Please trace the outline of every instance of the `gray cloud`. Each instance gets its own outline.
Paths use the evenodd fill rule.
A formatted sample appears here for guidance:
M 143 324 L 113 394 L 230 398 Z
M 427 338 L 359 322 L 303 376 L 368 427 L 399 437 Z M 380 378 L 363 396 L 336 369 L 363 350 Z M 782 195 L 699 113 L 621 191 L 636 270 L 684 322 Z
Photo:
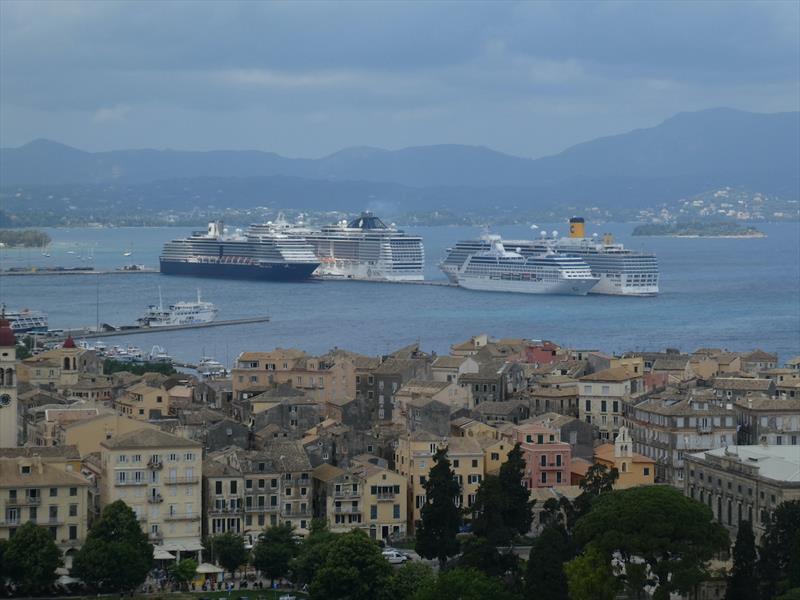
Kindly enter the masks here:
M 142 146 L 194 148 L 254 147 L 297 155 L 317 155 L 350 145 L 365 144 L 389 147 L 433 143 L 473 143 L 525 155 L 542 155 L 591 137 L 651 125 L 676 112 L 724 105 L 759 111 L 798 110 L 800 60 L 800 5 L 794 2 L 557 2 L 440 3 L 228 2 L 20 2 L 5 0 L 0 8 L 0 145 L 17 145 L 35 137 L 49 137 L 90 149 Z

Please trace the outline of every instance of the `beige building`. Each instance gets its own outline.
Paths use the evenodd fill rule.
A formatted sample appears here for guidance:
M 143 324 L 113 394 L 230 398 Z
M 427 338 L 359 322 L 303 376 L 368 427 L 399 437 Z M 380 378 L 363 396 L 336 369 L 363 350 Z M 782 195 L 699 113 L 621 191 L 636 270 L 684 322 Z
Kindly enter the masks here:
M 134 384 L 125 389 L 123 395 L 115 400 L 115 407 L 120 414 L 142 421 L 165 418 L 169 413 L 169 404 L 170 400 L 169 391 L 164 385 L 164 380 L 154 379 L 145 379 Z
M 71 557 L 84 541 L 88 530 L 89 500 L 90 481 L 80 473 L 80 463 L 75 447 L 57 448 L 21 448 L 0 450 L 0 497 L 3 503 L 3 514 L 0 523 L 0 539 L 7 539 L 13 535 L 17 527 L 30 521 L 48 529 L 57 545 L 64 554 L 67 568 L 71 563 Z
M 415 523 L 421 519 L 421 509 L 426 500 L 426 492 L 424 487 L 431 469 L 434 465 L 433 456 L 439 448 L 447 447 L 447 456 L 461 488 L 461 492 L 455 501 L 457 506 L 467 509 L 474 503 L 477 490 L 485 474 L 484 451 L 477 439 L 466 437 L 440 437 L 424 431 L 418 431 L 399 438 L 395 454 L 395 470 L 406 479 L 408 492 L 408 509 L 409 531 L 413 531 Z
M 204 496 L 204 514 L 205 518 L 203 535 L 217 535 L 228 532 L 242 535 L 244 531 L 244 504 L 243 500 L 245 481 L 243 474 L 239 471 L 218 460 L 206 459 L 203 464 Z
M 100 499 L 101 507 L 121 499 L 133 509 L 152 543 L 159 549 L 174 553 L 180 560 L 181 554 L 201 552 L 202 486 L 202 447 L 199 443 L 154 429 L 143 429 L 116 436 L 101 442 L 101 468 Z
M 616 367 L 581 377 L 579 385 L 579 415 L 580 419 L 592 424 L 599 433 L 600 440 L 613 440 L 619 428 L 622 424 L 623 405 L 631 401 L 643 393 L 643 374 L 631 373 L 626 367 Z
M 101 413 L 96 416 L 82 420 L 61 423 L 55 431 L 54 436 L 57 445 L 73 445 L 77 447 L 82 457 L 92 453 L 101 451 L 101 442 L 112 439 L 118 436 L 138 431 L 151 430 L 157 429 L 154 425 L 114 413 Z
M 33 386 L 51 387 L 60 390 L 69 388 L 78 385 L 81 374 L 100 374 L 102 370 L 101 362 L 94 351 L 78 347 L 70 336 L 64 343 L 62 347 L 46 351 L 21 361 L 19 369 L 20 382 L 27 383 Z
M 343 469 L 327 464 L 321 465 L 314 470 L 315 488 L 315 516 L 326 519 L 331 531 L 343 532 L 353 529 L 362 529 L 373 539 L 391 540 L 405 537 L 407 528 L 407 494 L 405 477 L 379 464 L 380 460 L 375 457 L 363 455 L 353 460 L 349 468 Z
M 18 363 L 16 359 L 16 339 L 8 321 L 3 318 L 0 321 L 0 448 L 17 447 L 20 437 L 20 412 L 17 386 L 18 380 Z
M 633 441 L 625 426 L 621 427 L 613 444 L 609 443 L 598 446 L 595 450 L 594 458 L 596 463 L 603 465 L 609 469 L 616 468 L 619 476 L 615 484 L 615 489 L 624 489 L 644 485 L 651 485 L 655 483 L 655 460 L 633 451 Z

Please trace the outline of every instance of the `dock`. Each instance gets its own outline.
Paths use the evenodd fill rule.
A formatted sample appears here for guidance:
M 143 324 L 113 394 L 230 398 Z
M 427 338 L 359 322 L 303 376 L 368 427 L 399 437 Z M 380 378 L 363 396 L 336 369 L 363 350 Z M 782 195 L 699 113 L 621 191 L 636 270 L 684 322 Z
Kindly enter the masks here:
M 268 316 L 259 316 L 247 318 L 227 320 L 221 320 L 204 323 L 177 325 L 171 325 L 155 327 L 137 326 L 127 327 L 110 331 L 96 331 L 88 328 L 67 330 L 63 331 L 65 335 L 47 339 L 62 340 L 69 336 L 81 338 L 89 337 L 96 338 L 133 335 L 142 334 L 148 334 L 186 330 L 243 325 L 249 324 L 269 322 L 271 318 Z
M 140 274 L 155 274 L 161 272 L 154 268 L 132 269 L 99 270 L 93 269 L 72 269 L 68 268 L 62 269 L 43 268 L 41 269 L 9 270 L 0 271 L 0 277 L 5 276 L 12 276 L 16 277 L 21 276 L 80 275 L 117 275 Z
M 458 285 L 445 280 L 407 280 L 399 281 L 372 279 L 366 279 L 348 278 L 333 276 L 323 276 L 314 275 L 311 280 L 324 281 L 332 281 L 355 282 L 368 283 L 391 284 L 403 284 L 445 287 L 458 287 Z

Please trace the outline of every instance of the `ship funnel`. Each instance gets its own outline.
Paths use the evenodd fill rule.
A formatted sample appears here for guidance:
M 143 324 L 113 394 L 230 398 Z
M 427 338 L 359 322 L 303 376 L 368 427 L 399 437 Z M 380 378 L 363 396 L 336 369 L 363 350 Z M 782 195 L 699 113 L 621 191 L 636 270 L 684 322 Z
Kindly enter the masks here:
M 585 237 L 585 220 L 581 217 L 572 217 L 569 222 L 569 233 L 571 238 L 581 238 Z
M 213 221 L 208 223 L 208 237 L 213 238 L 219 238 L 222 234 L 224 229 L 224 225 L 222 221 Z

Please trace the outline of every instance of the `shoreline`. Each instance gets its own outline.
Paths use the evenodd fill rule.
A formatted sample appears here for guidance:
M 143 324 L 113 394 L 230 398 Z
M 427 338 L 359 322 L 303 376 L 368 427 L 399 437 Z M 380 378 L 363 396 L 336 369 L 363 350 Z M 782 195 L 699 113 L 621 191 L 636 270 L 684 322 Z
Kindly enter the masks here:
M 634 237 L 651 237 L 674 238 L 699 238 L 722 239 L 760 239 L 767 238 L 768 234 L 761 232 L 763 233 L 751 234 L 710 234 L 706 235 L 702 234 L 663 234 L 641 235 L 631 236 Z

